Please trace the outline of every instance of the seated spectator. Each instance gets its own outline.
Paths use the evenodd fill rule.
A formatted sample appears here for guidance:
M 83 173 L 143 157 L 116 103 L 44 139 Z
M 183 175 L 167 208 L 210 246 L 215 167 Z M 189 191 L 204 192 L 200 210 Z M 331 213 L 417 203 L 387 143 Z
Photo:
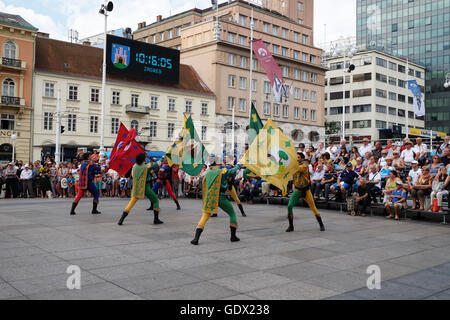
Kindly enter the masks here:
M 385 208 L 388 214 L 390 214 L 385 218 L 389 219 L 393 218 L 391 207 L 392 208 L 393 206 L 395 215 L 395 220 L 399 220 L 399 211 L 402 207 L 406 208 L 407 193 L 403 188 L 403 184 L 401 181 L 397 181 L 396 184 L 396 189 L 389 195 L 387 200 L 388 200 L 385 204 Z
M 430 175 L 435 178 L 441 168 L 445 167 L 444 166 L 440 161 L 440 157 L 436 154 L 432 156 L 431 163 L 429 167 L 430 169 Z
M 433 178 L 430 174 L 430 169 L 426 166 L 422 167 L 422 174 L 418 178 L 411 191 L 411 196 L 413 203 L 412 211 L 416 209 L 416 199 L 419 199 L 420 206 L 418 210 L 423 212 L 424 208 L 424 204 L 425 196 L 430 195 L 432 188 L 432 184 Z
M 426 165 L 427 159 L 427 145 L 423 143 L 422 142 L 422 138 L 418 137 L 417 139 L 416 137 L 416 144 L 414 147 L 414 152 L 416 153 L 415 160 L 417 160 L 421 166 Z
M 321 157 L 321 162 L 325 165 L 329 164 L 327 163 L 331 163 L 334 161 L 331 158 L 329 153 L 328 152 L 324 152 Z
M 346 195 L 346 191 L 351 190 L 352 187 L 355 182 L 359 177 L 357 173 L 353 171 L 351 163 L 348 163 L 345 170 L 341 173 L 337 180 L 337 183 L 336 183 L 331 186 L 331 190 L 335 195 L 340 189 L 343 199 Z
M 442 150 L 440 148 L 440 144 L 436 144 L 434 148 L 435 149 L 431 151 L 428 158 L 430 164 L 432 162 L 432 158 L 435 154 L 436 155 L 440 158 L 442 155 Z
M 363 164 L 365 168 L 368 164 L 372 155 L 371 152 L 366 152 L 364 156 L 363 163 Z
M 364 176 L 365 172 L 364 167 L 362 163 L 362 158 L 360 157 L 359 156 L 356 160 L 356 165 L 354 165 L 354 171 L 360 176 Z
M 395 143 L 393 143 L 388 151 L 388 155 L 394 156 L 394 152 L 398 152 L 400 156 L 400 152 L 401 153 L 399 146 Z
M 372 154 L 372 147 L 369 143 L 369 139 L 368 138 L 364 138 L 363 140 L 363 144 L 359 149 L 359 154 L 362 155 L 366 155 L 367 151 L 368 152 Z M 366 159 L 368 159 L 367 157 Z
M 443 151 L 442 157 L 441 158 L 441 162 L 443 165 L 447 167 L 450 163 L 450 147 L 446 147 Z
M 408 182 L 406 187 L 405 185 L 405 189 L 410 192 L 412 192 L 413 187 L 416 183 L 419 176 L 422 175 L 422 171 L 418 165 L 418 162 L 414 160 L 411 164 L 412 167 L 408 174 L 407 180 Z
M 377 169 L 376 165 L 372 164 L 369 168 L 370 168 L 370 171 L 367 182 L 369 189 L 370 196 L 376 206 L 378 203 L 378 201 L 376 197 L 381 191 L 381 176 Z
M 365 169 L 366 175 L 370 173 L 371 169 L 369 169 L 373 166 L 377 166 L 375 159 L 374 155 L 373 157 L 372 155 L 368 160 L 367 162 L 366 160 Z
M 321 183 L 324 177 L 325 173 L 325 171 L 322 163 L 319 162 L 318 166 L 316 168 L 311 176 L 311 180 L 312 190 L 314 195 L 317 201 L 320 197 L 320 191 L 321 191 L 323 187 L 322 183 Z
M 378 159 L 377 164 L 379 169 L 380 169 L 384 167 L 386 163 L 386 159 L 388 156 L 388 151 L 386 150 L 382 150 L 381 153 L 381 157 Z M 393 157 L 392 158 L 393 160 Z
M 392 155 L 392 151 L 391 149 L 393 145 L 393 144 L 392 140 L 387 140 L 387 146 L 383 148 L 383 150 L 387 150 L 388 151 L 388 155 Z
M 393 161 L 392 166 L 393 164 L 394 169 L 400 172 L 405 168 L 405 165 L 403 160 L 400 156 L 400 153 L 397 151 L 393 151 Z
M 358 184 L 356 191 L 356 192 L 353 193 L 353 197 L 354 205 L 356 208 L 356 213 L 355 211 L 351 212 L 351 215 L 359 215 L 363 216 L 367 215 L 365 213 L 367 209 L 367 207 L 370 203 L 370 197 L 369 188 L 364 178 L 360 178 Z
M 337 182 L 338 175 L 333 164 L 329 163 L 328 165 L 327 163 L 327 169 L 325 173 L 324 172 L 324 177 L 321 182 L 322 187 L 323 186 L 325 194 L 325 200 L 328 201 L 329 199 L 329 192 L 330 188 L 333 184 Z
M 330 158 L 334 161 L 336 157 L 337 152 L 337 148 L 334 145 L 332 141 L 329 142 L 329 147 L 326 148 L 326 152 L 329 154 Z
M 385 187 L 383 191 L 384 197 L 383 203 L 384 203 L 388 202 L 388 198 L 396 188 L 396 184 L 398 180 L 399 181 L 401 182 L 401 180 L 398 176 L 398 175 L 397 171 L 393 170 L 391 170 L 389 174 L 389 176 L 386 180 L 386 182 Z
M 356 155 L 356 158 L 361 157 L 363 156 L 359 153 L 359 150 L 358 149 L 355 145 L 353 148 L 352 146 L 351 153 L 352 155 Z
M 438 172 L 432 183 L 431 200 L 434 212 L 442 212 L 442 200 L 443 196 L 449 194 L 450 180 L 446 170 L 444 167 L 441 167 Z M 437 202 L 435 206 L 435 200 L 435 198 Z
M 379 171 L 381 176 L 382 181 L 386 181 L 385 180 L 389 175 L 392 170 L 395 170 L 393 166 L 392 167 L 393 157 L 389 156 L 385 158 L 385 165 L 382 167 L 381 167 Z
M 381 143 L 382 142 L 377 141 L 375 144 L 375 148 L 373 149 L 372 154 L 374 156 L 376 163 L 382 157 L 382 153 L 383 149 Z M 386 154 L 387 156 L 387 151 Z
M 350 157 L 345 147 L 345 146 L 341 148 L 334 161 L 335 164 L 340 164 L 338 163 L 342 162 L 345 164 L 349 162 L 350 158 Z
M 345 170 L 347 164 L 343 161 L 345 160 L 341 160 L 337 165 L 335 165 L 336 170 L 339 172 L 343 171 L 344 170 Z M 353 168 L 353 165 L 352 166 Z
M 408 139 L 405 143 L 405 148 L 401 153 L 400 157 L 403 159 L 405 166 L 410 166 L 413 161 L 415 160 L 416 154 L 414 150 L 413 149 L 413 145 L 411 141 L 409 140 Z

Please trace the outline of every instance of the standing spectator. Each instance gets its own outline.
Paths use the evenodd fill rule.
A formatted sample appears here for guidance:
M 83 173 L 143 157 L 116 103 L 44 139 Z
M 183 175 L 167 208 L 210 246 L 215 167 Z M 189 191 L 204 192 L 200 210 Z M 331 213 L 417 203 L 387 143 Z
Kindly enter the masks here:
M 372 154 L 377 162 L 382 156 L 382 152 L 383 148 L 382 147 L 381 142 L 377 141 L 375 144 L 375 149 L 373 149 Z M 387 156 L 387 151 L 386 154 Z
M 102 197 L 102 186 L 103 176 L 103 172 L 102 172 L 95 174 L 94 179 L 94 183 L 99 193 L 99 196 Z
M 76 154 L 76 157 L 75 158 L 78 163 L 80 163 L 84 160 L 83 159 L 84 152 L 80 149 L 79 148 Z
M 74 177 L 72 173 L 69 173 L 69 175 L 67 179 L 68 187 L 68 197 L 71 198 L 75 196 L 75 181 Z
M 120 196 L 121 198 L 125 197 L 126 193 L 127 182 L 127 178 L 126 177 L 122 175 L 120 178 L 120 193 L 121 191 Z
M 18 192 L 18 183 L 17 168 L 13 162 L 11 162 L 4 171 L 5 172 L 6 188 L 6 198 L 17 198 Z
M 98 150 L 94 150 L 92 155 L 90 157 L 92 162 L 97 163 L 99 161 L 100 157 L 97 151 Z
M 112 169 L 109 169 L 108 174 L 109 175 L 111 176 L 112 180 L 111 197 L 118 197 L 119 195 L 119 176 L 118 172 Z
M 356 208 L 356 213 L 354 210 L 349 214 L 354 215 L 359 215 L 363 216 L 367 215 L 365 213 L 369 204 L 370 204 L 370 200 L 369 187 L 368 187 L 365 179 L 361 178 L 358 183 L 357 190 L 353 193 L 353 197 L 352 197 L 354 205 Z
M 414 147 L 414 151 L 416 155 L 415 158 L 415 160 L 417 160 L 421 166 L 425 165 L 427 160 L 427 145 L 423 143 L 422 142 L 422 138 L 418 137 L 417 139 L 416 137 L 416 144 Z
M 77 169 L 76 173 L 73 175 L 74 181 L 74 185 L 75 195 L 78 194 L 79 183 L 80 173 L 80 169 Z
M 372 147 L 369 143 L 369 139 L 368 138 L 364 138 L 363 140 L 363 144 L 359 149 L 359 154 L 362 155 L 366 155 L 367 152 L 370 152 L 372 155 Z
M 58 184 L 57 175 L 57 170 L 56 165 L 53 161 L 51 164 L 50 171 L 50 183 L 53 196 L 53 197 L 57 197 L 57 182 Z
M 388 200 L 385 204 L 385 208 L 388 214 L 390 214 L 385 218 L 390 219 L 394 217 L 392 214 L 391 207 L 395 208 L 394 209 L 395 216 L 395 220 L 399 220 L 399 211 L 403 205 L 406 209 L 407 192 L 403 189 L 403 185 L 401 181 L 397 181 L 396 184 L 396 189 L 388 196 Z
M 17 169 L 17 174 L 16 174 L 18 178 L 17 181 L 18 181 L 17 196 L 17 197 L 22 198 L 23 196 L 23 189 L 22 180 L 20 179 L 21 173 L 23 169 L 23 165 L 21 161 L 18 161 L 16 165 Z
M 450 136 L 447 135 L 444 139 L 444 142 L 441 144 L 440 149 L 442 152 L 446 147 L 450 147 Z
M 322 182 L 324 178 L 325 172 L 324 168 L 322 163 L 319 162 L 316 168 L 311 176 L 311 180 L 312 188 L 314 195 L 317 201 L 320 197 L 320 192 L 323 186 Z
M 433 211 L 436 212 L 442 212 L 442 199 L 444 195 L 449 195 L 450 180 L 445 168 L 441 167 L 434 180 L 432 183 L 431 202 L 433 207 Z M 434 199 L 437 199 L 437 206 L 434 205 Z
M 3 166 L 0 165 L 0 197 L 2 196 L 4 180 L 3 174 L 4 170 Z
M 334 161 L 336 157 L 337 149 L 334 145 L 332 140 L 331 142 L 330 140 L 328 148 L 326 148 L 326 152 L 330 155 L 330 158 Z
M 372 164 L 369 168 L 370 168 L 370 171 L 367 183 L 368 184 L 370 196 L 376 206 L 378 203 L 377 196 L 381 191 L 381 176 L 377 169 L 377 166 Z
M 60 197 L 66 198 L 67 195 L 68 197 L 68 188 L 67 179 L 69 174 L 69 170 L 67 165 L 64 163 L 62 163 L 60 169 L 59 167 L 58 173 L 60 188 Z
M 446 167 L 450 164 L 450 147 L 446 147 L 443 151 L 443 153 L 441 159 L 442 164 Z
M 436 177 L 440 169 L 444 167 L 442 163 L 440 162 L 440 158 L 436 153 L 432 158 L 430 168 L 430 174 L 432 177 Z
M 429 169 L 427 166 L 423 166 L 421 172 L 422 170 L 422 175 L 419 176 L 411 191 L 411 197 L 413 202 L 413 206 L 412 210 L 416 210 L 416 200 L 418 197 L 420 205 L 418 211 L 424 211 L 424 204 L 425 196 L 429 196 L 432 190 L 432 185 L 433 177 L 429 173 Z
M 324 188 L 325 192 L 325 200 L 328 201 L 329 199 L 329 191 L 331 186 L 336 182 L 338 177 L 334 164 L 330 163 L 326 164 L 327 169 L 325 173 L 324 172 L 324 177 L 321 182 L 321 184 Z
M 27 163 L 24 167 L 24 171 L 23 169 L 20 176 L 20 180 L 22 181 L 23 193 L 23 197 L 26 198 L 33 198 L 35 197 L 33 188 L 32 183 L 32 177 L 33 173 L 30 169 L 28 164 Z
M 415 160 L 416 155 L 413 149 L 413 145 L 411 141 L 409 140 L 408 139 L 405 143 L 405 148 L 401 153 L 400 157 L 403 159 L 405 166 L 411 166 L 411 163 Z

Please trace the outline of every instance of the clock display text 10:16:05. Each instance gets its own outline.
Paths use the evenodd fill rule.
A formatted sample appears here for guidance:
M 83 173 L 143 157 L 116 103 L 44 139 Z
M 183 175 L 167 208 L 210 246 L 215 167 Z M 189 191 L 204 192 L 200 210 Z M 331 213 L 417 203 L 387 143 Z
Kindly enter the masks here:
M 147 55 L 143 53 L 137 53 L 136 56 L 136 62 L 146 65 L 150 65 L 156 67 L 164 68 L 168 69 L 172 69 L 172 59 L 164 58 L 155 56 Z

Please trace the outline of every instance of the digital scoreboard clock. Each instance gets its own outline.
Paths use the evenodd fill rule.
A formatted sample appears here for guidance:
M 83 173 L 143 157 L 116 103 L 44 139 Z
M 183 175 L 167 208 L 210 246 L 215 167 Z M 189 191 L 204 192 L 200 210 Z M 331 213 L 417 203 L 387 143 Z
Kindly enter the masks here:
M 107 35 L 107 73 L 113 75 L 140 80 L 145 80 L 163 82 L 173 84 L 179 84 L 180 51 L 173 49 L 110 35 Z

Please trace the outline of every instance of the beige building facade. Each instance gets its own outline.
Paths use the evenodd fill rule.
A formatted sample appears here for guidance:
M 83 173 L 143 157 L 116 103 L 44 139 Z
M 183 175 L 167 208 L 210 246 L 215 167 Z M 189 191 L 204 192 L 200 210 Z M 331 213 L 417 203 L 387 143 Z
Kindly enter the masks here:
M 216 124 L 219 132 L 231 131 L 232 125 L 232 111 L 235 111 L 236 142 L 241 149 L 245 142 L 241 139 L 248 136 L 246 132 L 249 123 L 250 101 L 250 89 L 252 90 L 251 99 L 262 119 L 272 118 L 288 136 L 298 143 L 302 142 L 315 145 L 324 138 L 324 91 L 325 69 L 321 65 L 321 50 L 313 46 L 313 34 L 312 25 L 313 1 L 304 1 L 301 7 L 296 0 L 285 2 L 295 9 L 289 11 L 294 19 L 263 7 L 255 6 L 243 1 L 234 1 L 219 6 L 218 13 L 209 9 L 202 10 L 196 9 L 164 19 L 158 17 L 156 22 L 148 26 L 143 23 L 139 24 L 139 29 L 133 33 L 134 39 L 180 49 L 182 62 L 194 67 L 208 86 L 216 95 Z M 254 39 L 262 39 L 282 69 L 284 81 L 288 88 L 289 94 L 280 105 L 274 100 L 270 83 L 263 69 L 256 59 L 250 60 L 250 25 L 253 8 Z M 218 14 L 220 25 L 218 29 L 216 22 Z M 254 69 L 250 80 L 250 67 Z M 303 24 L 298 23 L 301 15 Z M 231 141 L 224 141 L 224 144 L 231 144 Z

